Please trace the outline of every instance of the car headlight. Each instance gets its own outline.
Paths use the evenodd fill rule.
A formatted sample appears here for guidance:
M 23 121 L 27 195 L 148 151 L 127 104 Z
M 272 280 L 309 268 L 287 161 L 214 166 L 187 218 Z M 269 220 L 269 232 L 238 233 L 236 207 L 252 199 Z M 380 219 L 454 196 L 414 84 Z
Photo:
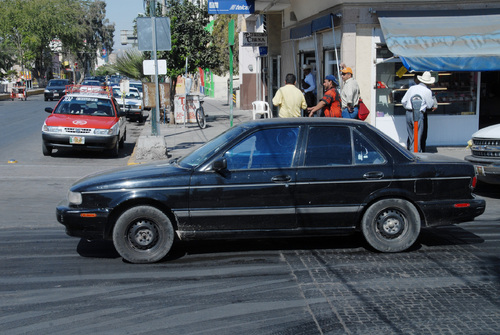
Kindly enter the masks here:
M 42 131 L 46 132 L 59 133 L 63 132 L 63 127 L 51 126 L 47 126 L 45 123 L 42 128 Z
M 46 90 L 45 88 L 44 93 L 50 93 L 50 92 L 47 88 Z
M 74 205 L 78 205 L 82 204 L 82 197 L 81 193 L 77 192 L 68 191 L 68 199 L 69 203 Z
M 109 129 L 96 129 L 94 130 L 94 134 L 99 135 L 116 135 L 118 134 L 119 126 L 117 122 L 115 125 L 114 125 Z

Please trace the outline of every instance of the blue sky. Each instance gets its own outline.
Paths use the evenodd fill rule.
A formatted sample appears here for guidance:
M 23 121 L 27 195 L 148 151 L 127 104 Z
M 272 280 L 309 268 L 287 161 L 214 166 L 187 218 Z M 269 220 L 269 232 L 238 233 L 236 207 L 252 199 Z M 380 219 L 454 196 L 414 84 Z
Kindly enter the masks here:
M 115 23 L 114 44 L 114 50 L 123 49 L 127 48 L 129 46 L 122 46 L 120 42 L 120 30 L 133 30 L 133 21 L 138 15 L 138 13 L 144 13 L 143 0 L 105 0 L 106 4 L 106 16 L 111 23 Z

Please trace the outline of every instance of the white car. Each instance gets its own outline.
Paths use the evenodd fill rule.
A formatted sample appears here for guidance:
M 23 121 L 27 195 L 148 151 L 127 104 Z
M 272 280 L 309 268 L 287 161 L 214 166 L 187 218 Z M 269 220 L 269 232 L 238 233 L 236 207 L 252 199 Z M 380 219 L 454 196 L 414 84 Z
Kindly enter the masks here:
M 500 124 L 496 124 L 479 130 L 472 135 L 471 155 L 465 157 L 466 160 L 474 164 L 479 180 L 486 183 L 495 184 L 500 184 Z
M 142 123 L 144 121 L 143 110 L 143 106 L 142 99 L 139 92 L 136 88 L 130 87 L 128 93 L 123 94 L 118 87 L 113 87 L 113 95 L 119 104 L 121 109 L 126 112 L 127 119 L 132 119 L 137 120 Z

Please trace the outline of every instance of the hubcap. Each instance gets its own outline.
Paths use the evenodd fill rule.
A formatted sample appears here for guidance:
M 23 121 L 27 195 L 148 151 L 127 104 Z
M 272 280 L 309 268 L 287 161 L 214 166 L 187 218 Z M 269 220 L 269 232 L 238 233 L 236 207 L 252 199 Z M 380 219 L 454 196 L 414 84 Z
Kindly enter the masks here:
M 398 237 L 402 234 L 405 228 L 406 224 L 406 220 L 404 216 L 401 212 L 394 210 L 386 210 L 380 214 L 377 220 L 377 230 L 383 237 L 391 239 Z
M 138 221 L 131 225 L 128 234 L 128 238 L 133 247 L 144 250 L 152 248 L 156 244 L 158 237 L 158 232 L 154 223 L 146 220 L 141 220 L 143 221 Z

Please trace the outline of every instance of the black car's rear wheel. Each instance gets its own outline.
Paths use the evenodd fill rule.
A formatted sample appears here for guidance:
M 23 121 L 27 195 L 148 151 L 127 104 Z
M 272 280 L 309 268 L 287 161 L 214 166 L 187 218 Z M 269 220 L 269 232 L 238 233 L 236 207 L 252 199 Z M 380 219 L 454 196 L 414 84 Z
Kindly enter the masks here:
M 421 224 L 420 216 L 414 205 L 407 201 L 402 199 L 385 199 L 372 204 L 365 213 L 362 219 L 361 225 L 363 234 L 368 243 L 375 249 L 382 252 L 399 252 L 407 249 L 414 244 L 420 232 Z
M 116 249 L 121 256 L 126 260 L 132 263 L 151 263 L 159 261 L 167 255 L 171 248 L 174 240 L 174 230 L 171 221 L 163 212 L 156 208 L 149 206 L 138 206 L 130 209 L 121 214 L 117 221 L 113 231 L 113 242 Z

